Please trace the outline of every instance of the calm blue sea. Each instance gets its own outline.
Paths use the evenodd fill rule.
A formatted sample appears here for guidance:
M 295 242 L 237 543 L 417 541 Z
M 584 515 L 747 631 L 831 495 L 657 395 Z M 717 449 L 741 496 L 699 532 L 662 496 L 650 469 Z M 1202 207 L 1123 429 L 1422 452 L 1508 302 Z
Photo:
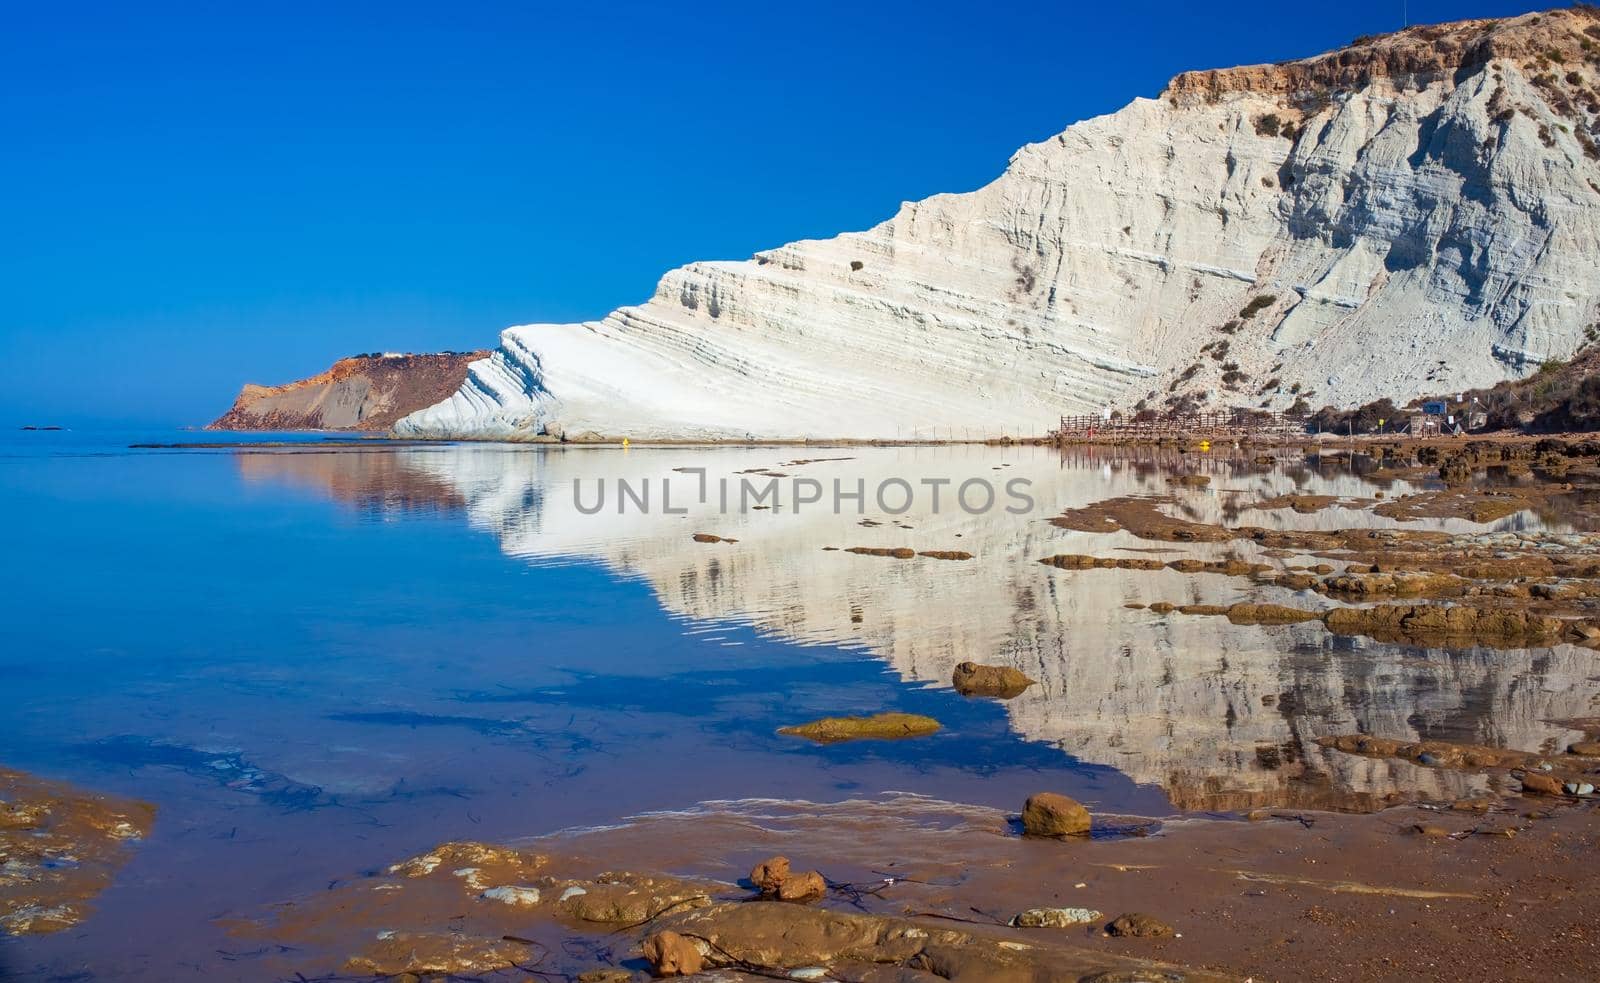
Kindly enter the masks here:
M 1160 790 L 1016 733 L 999 701 L 963 699 L 944 686 L 909 679 L 860 646 L 792 641 L 754 624 L 669 609 L 659 584 L 618 562 L 635 532 L 596 526 L 571 550 L 559 543 L 540 556 L 511 555 L 511 527 L 540 520 L 540 500 L 516 482 L 503 502 L 495 497 L 503 476 L 538 468 L 540 448 L 330 449 L 308 436 L 13 431 L 0 436 L 0 692 L 0 764 L 157 804 L 156 829 L 83 926 L 60 935 L 0 943 L 0 978 L 231 979 L 219 922 L 451 839 L 506 840 L 714 799 L 766 796 L 824 801 L 899 789 L 981 804 L 1010 805 L 1047 786 L 1131 812 L 1167 812 Z M 946 730 L 924 741 L 819 746 L 774 734 L 776 727 L 828 713 L 903 709 L 939 717 Z M 301 450 L 130 449 L 132 443 L 201 439 L 249 444 L 283 438 L 309 445 Z

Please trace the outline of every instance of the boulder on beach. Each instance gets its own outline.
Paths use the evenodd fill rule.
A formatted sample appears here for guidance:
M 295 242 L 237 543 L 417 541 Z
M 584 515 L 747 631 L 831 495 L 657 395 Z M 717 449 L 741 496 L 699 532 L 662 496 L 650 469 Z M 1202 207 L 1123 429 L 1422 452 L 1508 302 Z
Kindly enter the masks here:
M 1024 831 L 1028 836 L 1047 837 L 1085 836 L 1090 832 L 1091 818 L 1087 809 L 1074 799 L 1057 793 L 1045 792 L 1033 795 L 1026 801 L 1022 816 Z

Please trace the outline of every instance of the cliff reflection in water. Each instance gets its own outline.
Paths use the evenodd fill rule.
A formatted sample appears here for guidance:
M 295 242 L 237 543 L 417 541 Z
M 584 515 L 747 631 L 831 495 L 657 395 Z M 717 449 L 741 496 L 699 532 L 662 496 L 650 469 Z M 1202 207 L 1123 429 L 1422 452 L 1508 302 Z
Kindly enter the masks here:
M 282 478 L 358 504 L 463 508 L 472 525 L 495 535 L 507 555 L 535 562 L 593 561 L 649 583 L 666 609 L 693 620 L 738 620 L 797 643 L 855 646 L 888 663 L 907 681 L 948 687 L 952 668 L 962 660 L 1015 666 L 1041 682 L 1005 705 L 1016 733 L 1161 787 L 1180 809 L 1224 809 L 1288 805 L 1364 809 L 1398 796 L 1457 796 L 1484 787 L 1483 777 L 1325 751 L 1312 743 L 1318 736 L 1359 731 L 1400 738 L 1434 738 L 1532 749 L 1581 736 L 1556 722 L 1588 714 L 1599 691 L 1593 652 L 1568 646 L 1532 650 L 1424 649 L 1330 636 L 1317 624 L 1282 627 L 1235 626 L 1220 618 L 1163 616 L 1124 607 L 1135 602 L 1228 604 L 1242 599 L 1322 604 L 1322 599 L 1219 575 L 1107 569 L 1062 572 L 1036 562 L 1052 554 L 1259 559 L 1252 543 L 1172 544 L 1058 529 L 1045 521 L 1062 510 L 1125 495 L 1173 495 L 1172 509 L 1196 521 L 1288 528 L 1387 527 L 1396 523 L 1355 507 L 1309 513 L 1251 509 L 1249 504 L 1287 492 L 1364 498 L 1377 486 L 1349 471 L 1297 461 L 1265 468 L 1222 455 L 1164 459 L 1088 451 L 1065 457 L 1047 448 L 559 448 L 443 445 L 378 451 L 239 455 L 249 478 Z M 925 496 L 905 515 L 884 515 L 871 498 L 878 482 L 896 476 L 920 487 L 922 479 L 1028 480 L 1038 507 L 1030 514 L 968 514 L 946 500 L 934 515 Z M 779 508 L 723 513 L 716 508 L 716 481 L 757 472 L 868 484 L 865 510 L 834 514 L 828 502 L 793 509 L 786 478 Z M 900 559 L 846 553 L 853 546 L 969 551 L 972 560 Z M 617 508 L 616 481 L 638 488 L 649 478 L 652 512 Z M 1183 488 L 1168 481 L 1179 461 L 1213 475 L 1208 488 Z M 1526 514 L 1484 528 L 1453 520 L 1429 524 L 1445 529 L 1539 528 Z M 606 508 L 588 516 L 575 507 L 574 482 L 591 508 L 604 479 Z M 659 496 L 664 480 L 688 515 L 665 513 Z M 706 468 L 711 504 L 698 505 L 698 479 L 683 468 Z M 738 542 L 697 542 L 699 532 Z M 1391 495 L 1409 490 L 1403 483 L 1386 482 Z

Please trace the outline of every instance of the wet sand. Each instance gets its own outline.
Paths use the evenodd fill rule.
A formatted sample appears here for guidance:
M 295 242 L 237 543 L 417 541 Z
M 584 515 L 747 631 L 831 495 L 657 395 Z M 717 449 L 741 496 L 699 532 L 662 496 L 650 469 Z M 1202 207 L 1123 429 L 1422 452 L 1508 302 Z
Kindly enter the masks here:
M 444 848 L 395 868 L 289 905 L 262 920 L 236 926 L 241 936 L 292 946 L 298 968 L 376 965 L 389 972 L 424 971 L 437 954 L 394 953 L 389 933 L 415 940 L 454 933 L 457 953 L 479 951 L 473 972 L 506 967 L 506 938 L 519 965 L 567 976 L 611 966 L 643 974 L 640 946 L 647 936 L 683 923 L 694 908 L 701 926 L 758 897 L 746 875 L 775 853 L 822 874 L 830 886 L 823 909 L 909 920 L 930 932 L 959 929 L 993 946 L 1028 946 L 1044 950 L 1042 979 L 1078 979 L 1144 967 L 1173 976 L 1137 975 L 1104 979 L 1208 979 L 1207 969 L 1223 978 L 1357 980 L 1585 980 L 1600 970 L 1600 898 L 1586 869 L 1600 840 L 1600 815 L 1571 799 L 1519 796 L 1402 807 L 1371 815 L 1269 810 L 1245 820 L 1168 818 L 1145 836 L 1117 835 L 1141 824 L 1126 817 L 1096 817 L 1097 834 L 1087 839 L 1045 840 L 1022 837 L 1015 814 L 911 796 L 824 804 L 767 800 L 708 804 L 682 812 L 648 815 L 611 828 L 567 833 L 518 843 L 523 870 Z M 1021 910 L 1070 906 L 1100 912 L 1088 924 L 1066 929 L 1016 929 L 1006 925 Z M 1174 929 L 1168 938 L 1117 938 L 1104 928 L 1127 912 L 1146 914 Z M 600 913 L 574 890 L 596 890 L 595 879 L 628 885 L 636 907 Z M 769 945 L 749 968 L 784 974 L 819 954 Z M 773 914 L 722 927 L 719 943 L 734 949 L 760 938 Z M 544 897 L 522 906 L 484 896 L 505 882 L 536 886 Z M 848 979 L 862 952 L 828 964 L 829 978 Z M 933 972 L 895 979 L 1003 978 Z M 887 946 L 877 956 L 886 963 L 916 965 Z

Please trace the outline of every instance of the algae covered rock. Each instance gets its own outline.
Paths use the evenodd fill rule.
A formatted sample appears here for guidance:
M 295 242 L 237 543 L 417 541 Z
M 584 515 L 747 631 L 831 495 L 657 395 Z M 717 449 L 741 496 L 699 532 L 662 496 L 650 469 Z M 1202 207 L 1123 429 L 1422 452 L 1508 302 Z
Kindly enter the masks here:
M 1008 699 L 1019 695 L 1036 682 L 1016 668 L 1005 666 L 992 666 L 966 661 L 956 665 L 952 675 L 952 685 L 957 692 L 970 696 L 990 696 Z
M 933 718 L 921 715 L 897 712 L 887 712 L 868 716 L 825 717 L 808 723 L 780 728 L 778 734 L 804 737 L 819 743 L 835 743 L 852 740 L 869 739 L 901 739 L 931 735 L 941 729 L 940 723 Z

